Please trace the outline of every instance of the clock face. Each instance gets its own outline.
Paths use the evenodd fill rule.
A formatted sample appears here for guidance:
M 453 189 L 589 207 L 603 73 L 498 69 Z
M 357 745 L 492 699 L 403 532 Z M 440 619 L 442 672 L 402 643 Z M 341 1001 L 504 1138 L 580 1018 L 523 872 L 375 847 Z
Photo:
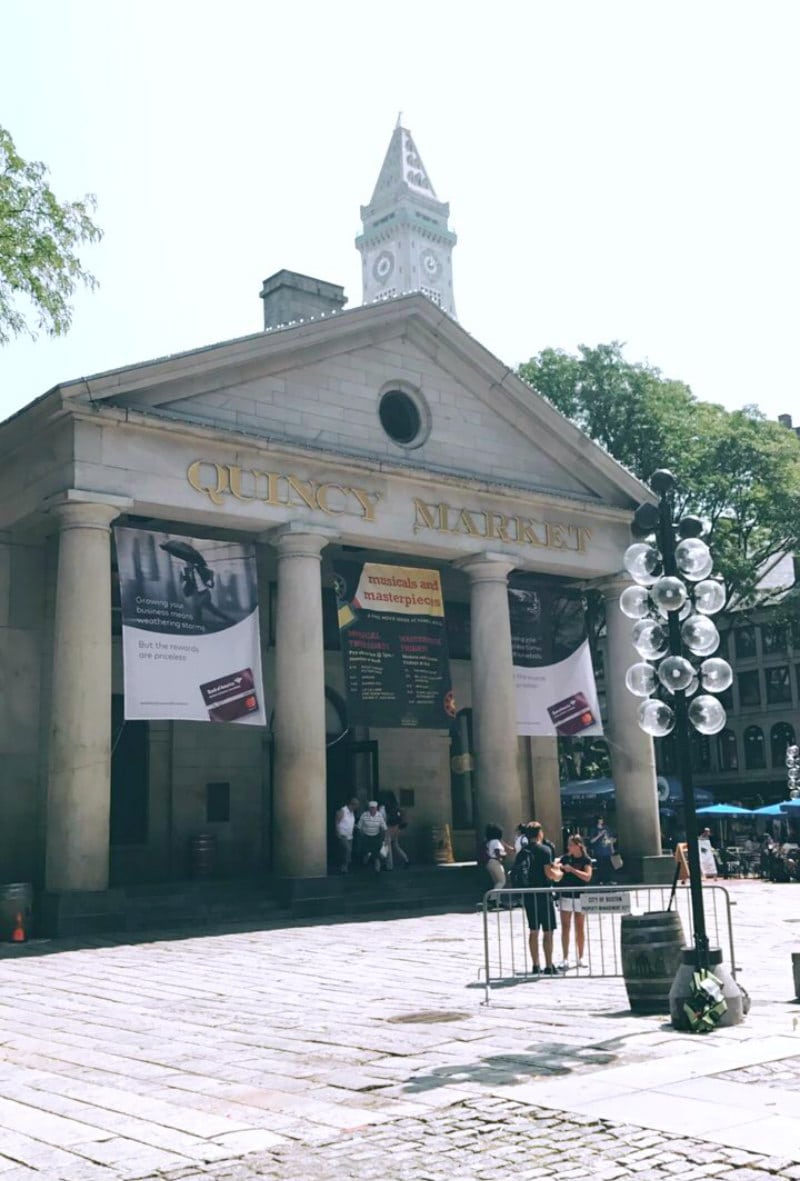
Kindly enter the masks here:
M 422 273 L 425 277 L 431 280 L 437 279 L 440 275 L 442 271 L 442 264 L 437 254 L 433 250 L 427 249 L 422 254 L 420 258 Z
M 394 256 L 390 251 L 384 250 L 379 253 L 375 259 L 373 265 L 372 270 L 374 278 L 382 284 L 386 284 L 389 280 L 394 270 Z

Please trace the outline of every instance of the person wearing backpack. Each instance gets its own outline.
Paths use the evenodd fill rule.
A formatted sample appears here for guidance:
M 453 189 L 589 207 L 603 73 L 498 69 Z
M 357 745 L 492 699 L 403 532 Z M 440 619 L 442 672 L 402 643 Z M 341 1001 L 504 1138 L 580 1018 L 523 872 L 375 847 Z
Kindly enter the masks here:
M 561 881 L 563 874 L 561 868 L 555 865 L 551 846 L 544 844 L 544 834 L 540 824 L 533 823 L 527 826 L 525 833 L 526 843 L 522 845 L 511 872 L 512 886 L 544 890 Z M 542 974 L 548 976 L 559 976 L 559 971 L 553 964 L 553 933 L 557 924 L 552 892 L 523 896 L 529 930 L 529 945 L 533 974 Z M 539 933 L 542 929 L 542 947 L 546 966 L 541 970 L 539 952 Z

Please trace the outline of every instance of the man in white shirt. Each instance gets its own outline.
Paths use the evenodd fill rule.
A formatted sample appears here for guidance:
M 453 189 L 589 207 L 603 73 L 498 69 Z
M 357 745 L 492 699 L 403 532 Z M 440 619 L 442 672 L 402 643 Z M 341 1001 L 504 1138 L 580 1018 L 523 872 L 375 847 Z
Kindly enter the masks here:
M 335 828 L 336 836 L 342 852 L 341 873 L 349 873 L 352 857 L 353 837 L 359 801 L 354 796 L 335 813 Z
M 363 812 L 358 821 L 358 829 L 361 836 L 361 848 L 363 852 L 363 861 L 365 865 L 371 862 L 375 871 L 379 872 L 381 868 L 380 852 L 386 832 L 387 827 L 385 817 L 380 813 L 377 801 L 371 800 L 368 804 L 367 811 Z

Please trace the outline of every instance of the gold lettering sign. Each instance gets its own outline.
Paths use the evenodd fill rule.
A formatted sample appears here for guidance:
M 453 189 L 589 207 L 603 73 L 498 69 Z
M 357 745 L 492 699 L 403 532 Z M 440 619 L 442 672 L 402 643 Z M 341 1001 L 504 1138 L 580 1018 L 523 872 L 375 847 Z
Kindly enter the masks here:
M 592 535 L 591 529 L 587 527 L 538 520 L 517 515 L 509 516 L 496 512 L 454 507 L 443 503 L 430 504 L 415 497 L 413 529 L 415 534 L 423 530 L 431 530 L 443 533 L 473 537 L 544 548 L 571 550 L 580 553 L 585 552 Z
M 207 496 L 214 505 L 222 505 L 228 495 L 239 501 L 256 501 L 273 507 L 302 508 L 320 511 L 330 516 L 354 515 L 369 523 L 374 523 L 376 507 L 381 498 L 380 492 L 338 483 L 302 478 L 294 474 L 271 472 L 197 459 L 187 468 L 187 481 L 194 490 Z

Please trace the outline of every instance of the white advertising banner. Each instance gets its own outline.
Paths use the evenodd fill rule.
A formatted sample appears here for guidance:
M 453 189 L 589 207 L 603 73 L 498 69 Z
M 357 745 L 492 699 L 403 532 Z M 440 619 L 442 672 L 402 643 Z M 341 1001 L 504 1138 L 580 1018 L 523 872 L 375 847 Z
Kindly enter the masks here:
M 516 696 L 517 730 L 519 735 L 589 737 L 603 734 L 600 710 L 585 623 L 582 599 L 558 587 L 534 582 L 522 574 L 511 577 L 508 590 Z
M 255 552 L 253 545 L 194 538 L 120 526 L 114 530 L 118 562 L 122 623 L 124 679 L 124 715 L 126 720 L 186 720 L 266 725 L 266 714 L 262 679 Z

